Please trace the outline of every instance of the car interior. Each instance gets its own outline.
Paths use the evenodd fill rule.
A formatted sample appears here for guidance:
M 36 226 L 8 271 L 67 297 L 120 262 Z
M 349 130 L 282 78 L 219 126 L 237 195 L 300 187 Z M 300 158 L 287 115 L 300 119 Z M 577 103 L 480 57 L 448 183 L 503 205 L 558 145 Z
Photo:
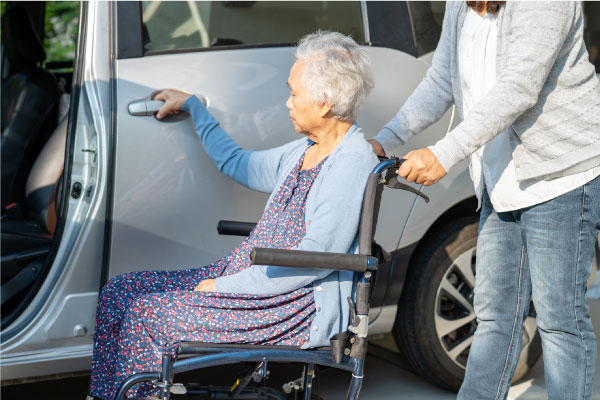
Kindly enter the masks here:
M 24 310 L 41 285 L 51 262 L 48 255 L 55 240 L 62 193 L 62 174 L 64 165 L 70 88 L 72 79 L 73 60 L 53 60 L 48 52 L 49 42 L 45 34 L 56 20 L 45 14 L 52 4 L 41 2 L 2 2 L 1 56 L 2 60 L 1 105 L 2 109 L 0 146 L 1 152 L 1 327 L 5 328 Z

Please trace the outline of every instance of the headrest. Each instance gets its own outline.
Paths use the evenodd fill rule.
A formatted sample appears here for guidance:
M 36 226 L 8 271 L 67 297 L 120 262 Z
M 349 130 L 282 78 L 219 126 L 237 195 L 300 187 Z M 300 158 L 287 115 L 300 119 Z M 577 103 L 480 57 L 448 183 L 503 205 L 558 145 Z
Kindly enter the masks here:
M 31 66 L 35 66 L 45 60 L 46 56 L 42 43 L 36 32 L 32 20 L 23 6 L 17 5 L 9 8 L 1 19 L 2 41 L 5 53 L 12 68 L 17 68 Z

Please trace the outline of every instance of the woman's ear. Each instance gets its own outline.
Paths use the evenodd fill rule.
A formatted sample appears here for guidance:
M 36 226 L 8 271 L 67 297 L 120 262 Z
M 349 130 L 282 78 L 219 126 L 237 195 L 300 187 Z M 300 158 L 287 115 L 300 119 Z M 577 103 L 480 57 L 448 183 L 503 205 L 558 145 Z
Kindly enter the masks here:
M 326 118 L 330 116 L 330 113 L 333 105 L 330 103 L 326 101 L 323 101 L 319 106 L 321 119 L 322 118 Z

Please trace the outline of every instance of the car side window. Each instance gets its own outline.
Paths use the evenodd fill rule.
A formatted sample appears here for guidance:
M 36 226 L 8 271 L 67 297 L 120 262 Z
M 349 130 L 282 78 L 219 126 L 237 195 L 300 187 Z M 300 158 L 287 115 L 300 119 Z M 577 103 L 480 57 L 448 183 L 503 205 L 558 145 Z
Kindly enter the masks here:
M 416 57 L 422 56 L 435 50 L 441 34 L 441 30 L 445 8 L 445 2 L 437 1 L 432 2 L 426 1 L 367 1 L 370 41 L 373 46 L 379 46 L 398 50 Z
M 144 42 L 144 54 L 151 54 L 157 52 L 211 48 L 236 45 L 256 46 L 261 45 L 289 44 L 297 42 L 302 36 L 318 29 L 336 31 L 352 36 L 358 42 L 364 42 L 361 8 L 360 2 L 316 1 L 305 2 L 283 1 L 240 1 L 204 2 L 142 1 L 141 6 Z
M 53 1 L 45 3 L 44 24 L 44 35 L 43 42 L 47 55 L 47 59 L 46 63 L 61 63 L 72 72 L 75 55 L 78 24 L 79 3 L 72 1 Z
M 584 36 L 586 47 L 588 51 L 590 61 L 595 67 L 597 75 L 600 74 L 600 3 L 592 2 L 583 2 L 583 10 L 585 18 L 584 29 Z
M 445 2 L 441 1 L 430 1 L 416 2 L 408 1 L 408 7 L 411 18 L 417 56 L 421 56 L 435 50 L 440 39 L 445 9 Z

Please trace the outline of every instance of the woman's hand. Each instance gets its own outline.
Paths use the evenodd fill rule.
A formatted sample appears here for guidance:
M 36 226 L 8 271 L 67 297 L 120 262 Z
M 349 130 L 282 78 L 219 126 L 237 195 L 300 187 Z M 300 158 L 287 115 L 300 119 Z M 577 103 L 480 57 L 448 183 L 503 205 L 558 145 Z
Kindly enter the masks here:
M 179 90 L 173 89 L 165 89 L 154 96 L 154 100 L 161 100 L 165 102 L 165 103 L 159 110 L 155 116 L 159 119 L 165 118 L 164 117 L 169 114 L 177 114 L 185 102 L 191 95 L 185 92 Z
M 216 280 L 214 279 L 208 279 L 201 281 L 194 289 L 194 291 L 209 292 L 215 292 L 215 284 Z
M 437 158 L 431 150 L 427 148 L 423 148 L 409 152 L 402 158 L 407 159 L 402 164 L 398 170 L 398 176 L 405 178 L 409 182 L 413 182 L 427 186 L 437 183 L 442 178 L 446 175 L 446 171 L 442 166 Z
M 381 157 L 385 157 L 385 152 L 382 146 L 377 140 L 373 139 L 369 139 L 368 141 L 371 145 L 374 153 L 378 156 Z

